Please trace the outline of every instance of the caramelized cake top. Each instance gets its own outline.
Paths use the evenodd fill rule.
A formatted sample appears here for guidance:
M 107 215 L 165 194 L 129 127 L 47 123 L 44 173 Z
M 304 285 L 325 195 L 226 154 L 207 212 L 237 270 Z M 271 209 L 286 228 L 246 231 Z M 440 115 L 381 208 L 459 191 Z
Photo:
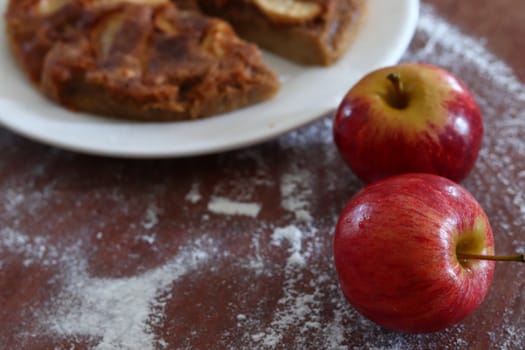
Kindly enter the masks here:
M 12 48 L 20 64 L 34 83 L 47 95 L 62 104 L 71 108 L 135 119 L 193 119 L 237 108 L 269 98 L 277 89 L 277 79 L 262 62 L 258 48 L 239 39 L 229 25 L 221 20 L 207 17 L 198 13 L 181 10 L 167 0 L 11 0 L 7 14 L 8 31 Z

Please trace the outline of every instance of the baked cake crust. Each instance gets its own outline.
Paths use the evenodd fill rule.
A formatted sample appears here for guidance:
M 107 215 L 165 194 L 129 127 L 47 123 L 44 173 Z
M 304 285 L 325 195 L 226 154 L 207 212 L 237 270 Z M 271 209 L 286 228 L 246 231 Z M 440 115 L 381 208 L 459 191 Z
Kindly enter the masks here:
M 47 96 L 70 109 L 129 119 L 149 121 L 197 119 L 232 110 L 268 99 L 277 91 L 279 83 L 275 75 L 262 63 L 258 49 L 238 38 L 230 26 L 221 20 L 209 18 L 194 12 L 179 10 L 174 4 L 161 0 L 11 0 L 6 14 L 8 35 L 11 48 L 18 62 L 33 83 Z
M 334 63 L 349 47 L 365 16 L 366 8 L 366 0 L 197 0 L 205 13 L 223 18 L 231 24 L 241 37 L 277 54 L 302 64 L 311 65 L 329 65 Z

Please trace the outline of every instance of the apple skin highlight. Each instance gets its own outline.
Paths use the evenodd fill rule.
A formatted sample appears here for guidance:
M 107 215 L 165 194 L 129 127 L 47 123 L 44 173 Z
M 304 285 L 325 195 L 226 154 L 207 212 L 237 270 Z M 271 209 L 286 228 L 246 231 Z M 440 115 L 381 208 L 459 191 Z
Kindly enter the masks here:
M 491 255 L 495 249 L 490 224 L 483 210 L 471 194 L 459 185 L 445 178 L 428 174 L 405 174 L 381 180 L 364 188 L 351 199 L 341 214 L 336 227 L 334 242 L 334 256 L 337 273 L 344 295 L 357 311 L 374 322 L 386 328 L 407 333 L 423 333 L 437 331 L 458 323 L 474 311 L 484 299 L 490 287 L 494 270 L 494 262 L 481 260 L 459 261 L 455 253 L 458 248 L 464 252 Z
M 437 174 L 458 182 L 464 179 L 474 166 L 482 143 L 483 123 L 480 111 L 472 95 L 461 81 L 448 72 L 438 67 L 419 63 L 408 63 L 381 69 L 371 72 L 353 86 L 343 99 L 336 113 L 333 129 L 335 143 L 342 157 L 357 176 L 365 182 L 371 182 L 394 174 L 421 172 Z M 399 75 L 404 101 L 401 106 L 393 101 L 399 93 L 393 89 L 392 82 L 387 79 L 388 75 L 394 73 Z

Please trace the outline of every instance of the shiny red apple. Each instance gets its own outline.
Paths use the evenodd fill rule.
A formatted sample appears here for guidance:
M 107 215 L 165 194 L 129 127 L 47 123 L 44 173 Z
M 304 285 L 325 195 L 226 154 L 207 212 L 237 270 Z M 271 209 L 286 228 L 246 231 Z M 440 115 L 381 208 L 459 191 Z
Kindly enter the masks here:
M 492 256 L 494 248 L 491 227 L 484 211 L 473 196 L 464 188 L 448 179 L 430 174 L 402 174 L 378 181 L 365 187 L 352 198 L 342 212 L 336 227 L 334 245 L 335 266 L 343 293 L 356 310 L 369 319 L 384 327 L 402 332 L 419 333 L 436 331 L 458 323 L 476 309 L 484 299 L 489 289 L 493 275 L 494 261 L 467 259 L 469 255 Z
M 458 182 L 465 178 L 473 167 L 482 143 L 483 125 L 481 114 L 473 96 L 462 82 L 446 70 L 432 65 L 417 63 L 407 63 L 372 71 L 351 88 L 342 101 L 336 113 L 333 128 L 335 143 L 344 160 L 362 181 L 369 182 L 392 175 L 401 173 L 420 172 L 437 174 Z

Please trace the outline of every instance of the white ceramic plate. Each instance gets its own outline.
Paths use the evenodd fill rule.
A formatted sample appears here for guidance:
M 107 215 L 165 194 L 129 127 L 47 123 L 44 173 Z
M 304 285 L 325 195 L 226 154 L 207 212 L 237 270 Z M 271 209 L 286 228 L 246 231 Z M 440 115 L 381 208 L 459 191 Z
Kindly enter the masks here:
M 269 54 L 264 55 L 266 62 L 279 74 L 282 84 L 280 92 L 270 101 L 222 115 L 198 121 L 165 123 L 140 123 L 103 118 L 88 114 L 71 112 L 52 103 L 34 89 L 13 62 L 7 46 L 3 22 L 0 26 L 0 124 L 13 131 L 32 139 L 62 148 L 85 153 L 126 157 L 174 157 L 213 153 L 242 147 L 268 140 L 312 121 L 337 106 L 344 93 L 364 74 L 378 67 L 395 64 L 406 50 L 415 31 L 419 10 L 419 0 L 370 0 L 367 18 L 349 52 L 336 64 L 328 68 L 315 68 L 298 66 Z M 0 8 L 4 9 L 8 0 L 0 0 Z

